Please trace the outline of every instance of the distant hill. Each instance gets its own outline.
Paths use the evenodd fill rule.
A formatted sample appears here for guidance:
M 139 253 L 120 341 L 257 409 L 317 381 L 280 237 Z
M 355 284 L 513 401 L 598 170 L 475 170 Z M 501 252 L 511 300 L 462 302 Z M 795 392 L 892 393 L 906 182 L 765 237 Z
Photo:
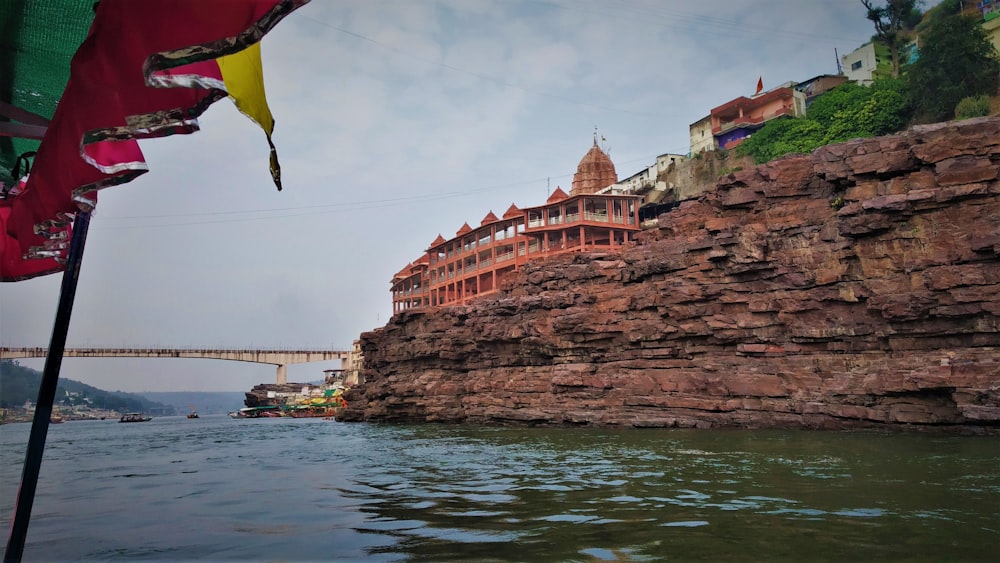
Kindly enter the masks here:
M 136 412 L 163 415 L 178 414 L 178 410 L 172 405 L 166 405 L 136 394 L 117 391 L 110 392 L 70 379 L 60 378 L 56 390 L 55 405 L 62 406 L 86 405 L 92 408 L 112 410 L 119 412 Z M 0 360 L 0 408 L 21 408 L 27 401 L 36 402 L 38 395 L 42 373 L 34 369 L 22 366 L 15 360 Z
M 143 392 L 139 394 L 152 401 L 175 407 L 179 414 L 186 414 L 192 409 L 201 414 L 224 414 L 244 407 L 245 393 L 241 392 Z

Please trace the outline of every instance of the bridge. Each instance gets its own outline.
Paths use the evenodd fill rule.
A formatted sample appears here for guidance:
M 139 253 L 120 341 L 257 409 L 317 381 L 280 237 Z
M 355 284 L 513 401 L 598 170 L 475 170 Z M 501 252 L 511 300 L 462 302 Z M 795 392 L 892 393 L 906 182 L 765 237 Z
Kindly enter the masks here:
M 276 383 L 281 384 L 287 383 L 287 365 L 292 364 L 340 360 L 343 368 L 346 361 L 349 366 L 353 360 L 351 350 L 240 349 L 227 349 L 211 348 L 201 349 L 187 348 L 183 349 L 175 348 L 66 348 L 62 357 L 118 357 L 141 358 L 199 358 L 269 364 L 277 366 Z M 0 359 L 12 359 L 46 357 L 48 349 L 40 347 L 1 347 L 0 352 Z

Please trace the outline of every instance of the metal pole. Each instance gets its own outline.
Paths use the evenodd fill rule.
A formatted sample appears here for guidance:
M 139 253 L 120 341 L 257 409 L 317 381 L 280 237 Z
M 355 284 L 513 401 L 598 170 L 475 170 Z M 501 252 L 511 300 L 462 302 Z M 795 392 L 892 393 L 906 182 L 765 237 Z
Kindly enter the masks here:
M 53 330 L 47 354 L 31 429 L 9 538 L 4 556 L 4 563 L 20 562 L 22 556 L 50 419 L 69 325 L 90 218 L 90 212 L 78 212 L 74 222 L 72 238 L 63 277 Z

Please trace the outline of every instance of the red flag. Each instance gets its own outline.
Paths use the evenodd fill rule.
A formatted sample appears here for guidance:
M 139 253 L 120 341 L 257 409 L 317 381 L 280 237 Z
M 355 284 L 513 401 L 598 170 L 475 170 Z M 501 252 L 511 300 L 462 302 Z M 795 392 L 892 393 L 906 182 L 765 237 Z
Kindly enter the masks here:
M 154 2 L 126 0 L 101 0 L 88 36 L 72 59 L 69 81 L 36 155 L 25 191 L 11 200 L 5 232 L 18 240 L 21 252 L 29 252 L 49 230 L 64 228 L 78 210 L 88 210 L 96 204 L 96 190 L 130 181 L 148 170 L 136 139 L 198 131 L 197 117 L 212 103 L 229 95 L 229 77 L 222 74 L 217 58 L 237 53 L 256 43 L 285 16 L 310 0 L 229 0 L 225 2 L 207 2 L 203 0 L 158 0 Z M 272 174 L 280 189 L 275 157 L 272 153 Z M 9 243 L 4 245 L 4 255 L 10 250 Z
M 763 89 L 763 86 L 762 77 L 759 77 L 755 93 L 755 96 L 761 93 Z
M 63 250 L 68 244 L 71 233 L 69 227 L 59 234 L 56 240 L 46 241 L 40 238 L 36 238 L 27 244 L 43 247 L 47 241 L 52 249 L 48 251 L 50 257 L 25 260 L 20 241 L 9 236 L 6 232 L 6 226 L 11 212 L 10 199 L 0 198 L 0 282 L 13 282 L 53 273 L 60 271 L 64 268 L 63 264 L 50 256 L 54 254 L 61 254 Z

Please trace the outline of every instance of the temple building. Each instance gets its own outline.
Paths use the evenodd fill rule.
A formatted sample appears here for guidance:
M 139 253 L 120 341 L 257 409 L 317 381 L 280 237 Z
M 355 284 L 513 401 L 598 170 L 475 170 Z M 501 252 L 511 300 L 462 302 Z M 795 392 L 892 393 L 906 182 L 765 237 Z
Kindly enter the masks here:
M 610 158 L 597 144 L 596 134 L 592 148 L 584 156 L 579 163 L 573 179 L 570 195 L 591 194 L 595 193 L 606 187 L 618 183 L 618 177 L 613 163 Z
M 543 205 L 521 208 L 513 204 L 498 218 L 491 210 L 475 229 L 466 222 L 450 240 L 439 235 L 422 256 L 400 270 L 392 279 L 393 313 L 411 309 L 465 304 L 472 299 L 497 292 L 502 278 L 529 261 L 565 253 L 618 247 L 629 241 L 640 228 L 638 212 L 642 197 L 629 194 L 595 193 L 619 181 L 611 158 L 597 144 L 595 136 L 594 144 L 581 160 L 575 173 L 570 194 L 557 187 Z

